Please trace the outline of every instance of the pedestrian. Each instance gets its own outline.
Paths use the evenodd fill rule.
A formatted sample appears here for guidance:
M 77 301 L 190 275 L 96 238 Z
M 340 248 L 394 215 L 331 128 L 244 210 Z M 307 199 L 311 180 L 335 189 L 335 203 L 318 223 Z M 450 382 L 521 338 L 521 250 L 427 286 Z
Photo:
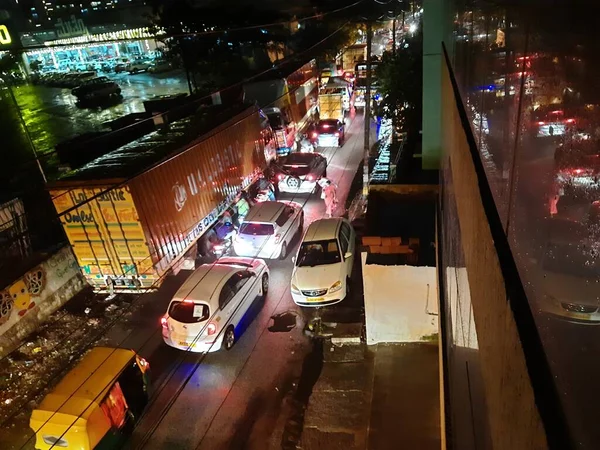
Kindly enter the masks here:
M 326 178 L 323 178 L 318 182 L 322 189 L 321 197 L 324 199 L 326 208 L 326 216 L 329 218 L 333 217 L 335 211 L 337 207 L 338 200 L 337 199 L 337 189 L 334 183 Z

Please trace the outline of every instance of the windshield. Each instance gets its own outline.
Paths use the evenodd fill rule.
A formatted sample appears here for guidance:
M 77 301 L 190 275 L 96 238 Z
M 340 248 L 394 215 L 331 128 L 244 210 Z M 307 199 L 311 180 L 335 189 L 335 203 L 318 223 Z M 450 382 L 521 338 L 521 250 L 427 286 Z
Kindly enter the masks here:
M 310 167 L 306 165 L 284 165 L 283 167 L 285 171 L 294 176 L 304 176 L 310 173 Z
M 168 315 L 175 320 L 182 323 L 197 323 L 205 321 L 209 318 L 209 309 L 208 305 L 201 303 L 195 303 L 191 301 L 173 301 L 169 308 Z
M 328 240 L 305 242 L 301 245 L 296 264 L 299 267 L 312 267 L 320 265 L 333 264 L 341 262 L 341 257 L 337 242 L 334 238 L 333 240 Z
M 259 236 L 271 235 L 274 234 L 274 229 L 272 224 L 246 222 L 245 222 L 240 225 L 240 234 Z

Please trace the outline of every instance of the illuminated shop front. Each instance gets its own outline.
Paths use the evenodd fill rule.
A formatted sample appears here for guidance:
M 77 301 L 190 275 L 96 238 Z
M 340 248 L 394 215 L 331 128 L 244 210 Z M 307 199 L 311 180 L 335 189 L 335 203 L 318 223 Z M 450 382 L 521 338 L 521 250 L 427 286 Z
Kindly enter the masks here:
M 156 34 L 150 32 L 148 28 L 128 29 L 56 39 L 47 39 L 61 34 L 53 32 L 44 32 L 43 37 L 32 33 L 22 33 L 21 38 L 25 47 L 31 47 L 29 51 L 25 52 L 24 61 L 28 71 L 32 71 L 32 63 L 36 62 L 34 68 L 42 72 L 67 71 L 81 71 L 90 70 L 109 71 L 114 69 L 117 65 L 141 58 L 154 59 L 160 55 L 160 50 L 155 39 Z

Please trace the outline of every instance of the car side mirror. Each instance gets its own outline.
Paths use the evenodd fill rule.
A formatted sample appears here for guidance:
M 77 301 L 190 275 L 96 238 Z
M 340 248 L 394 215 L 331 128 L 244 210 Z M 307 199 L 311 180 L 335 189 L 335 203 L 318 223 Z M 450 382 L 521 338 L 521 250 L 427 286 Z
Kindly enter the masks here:
M 292 256 L 292 261 L 295 265 L 296 260 L 296 256 Z
M 344 259 L 348 259 L 348 258 L 352 257 L 352 252 L 349 252 L 349 251 L 345 253 L 344 258 Z

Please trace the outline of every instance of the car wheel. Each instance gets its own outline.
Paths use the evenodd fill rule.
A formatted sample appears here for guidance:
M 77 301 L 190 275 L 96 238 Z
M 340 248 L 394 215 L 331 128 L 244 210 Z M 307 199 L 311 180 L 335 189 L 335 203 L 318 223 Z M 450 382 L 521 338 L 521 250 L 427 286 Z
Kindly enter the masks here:
M 223 345 L 226 350 L 231 350 L 235 343 L 235 333 L 233 325 L 230 325 L 225 332 L 225 334 L 223 340 Z
M 280 260 L 284 260 L 286 258 L 287 254 L 287 246 L 285 242 L 282 245 L 281 252 L 279 258 Z
M 269 278 L 268 274 L 264 273 L 261 280 L 261 285 L 262 297 L 265 298 L 267 297 L 269 286 Z

